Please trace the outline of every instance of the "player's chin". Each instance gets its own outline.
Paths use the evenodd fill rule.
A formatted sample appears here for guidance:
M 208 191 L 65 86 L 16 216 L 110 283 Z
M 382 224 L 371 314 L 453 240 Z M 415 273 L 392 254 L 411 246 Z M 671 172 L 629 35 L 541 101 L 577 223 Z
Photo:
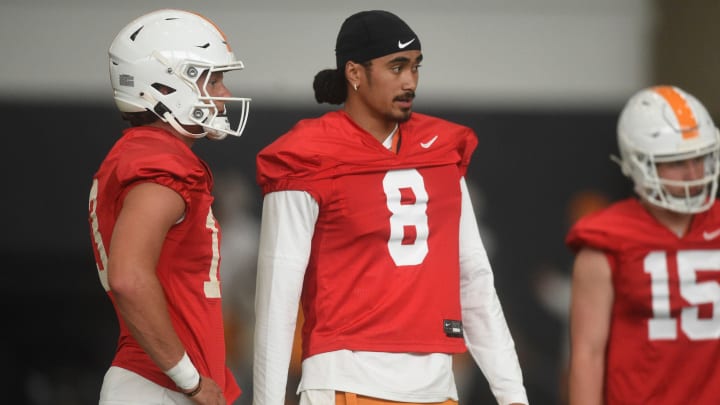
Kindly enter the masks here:
M 397 121 L 400 122 L 405 122 L 409 120 L 411 116 L 412 112 L 412 108 L 404 108 L 395 113 L 393 118 Z

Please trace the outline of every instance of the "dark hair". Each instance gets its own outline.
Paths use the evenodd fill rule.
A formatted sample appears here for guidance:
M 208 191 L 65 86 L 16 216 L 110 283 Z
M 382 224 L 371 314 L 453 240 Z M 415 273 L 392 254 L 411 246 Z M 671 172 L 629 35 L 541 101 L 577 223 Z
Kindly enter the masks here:
M 342 72 L 337 69 L 326 69 L 317 73 L 313 82 L 313 87 L 316 101 L 319 103 L 340 104 L 344 103 L 347 97 L 347 85 L 345 76 L 343 70 Z
M 135 127 L 148 125 L 155 122 L 160 119 L 155 113 L 149 110 L 139 112 L 123 112 L 121 115 L 123 120 L 125 120 L 129 122 L 131 126 Z
M 318 103 L 341 104 L 346 101 L 348 93 L 348 84 L 345 77 L 344 72 L 337 69 L 326 69 L 317 73 L 314 79 L 313 86 L 315 93 L 315 98 Z M 372 66 L 372 61 L 368 60 L 360 63 L 366 70 L 366 74 Z

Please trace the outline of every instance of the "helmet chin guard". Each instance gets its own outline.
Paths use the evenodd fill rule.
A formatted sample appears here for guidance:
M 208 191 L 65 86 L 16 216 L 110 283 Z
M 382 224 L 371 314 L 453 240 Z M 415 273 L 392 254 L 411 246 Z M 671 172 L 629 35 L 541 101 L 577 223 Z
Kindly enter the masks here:
M 657 86 L 641 90 L 630 98 L 620 115 L 617 133 L 620 157 L 614 159 L 621 167 L 622 172 L 633 180 L 636 193 L 643 199 L 656 206 L 680 213 L 692 214 L 708 210 L 715 200 L 718 186 L 718 175 L 720 171 L 720 135 L 705 107 L 693 96 L 676 87 L 668 86 Z M 688 180 L 673 180 L 659 177 L 656 164 L 703 158 L 704 173 L 700 178 Z
M 141 16 L 122 29 L 110 46 L 110 76 L 116 104 L 120 111 L 130 113 L 134 112 L 151 111 L 183 135 L 194 138 L 224 139 L 227 135 L 240 136 L 244 129 L 249 111 L 250 98 L 228 97 L 211 97 L 206 89 L 212 73 L 240 70 L 244 68 L 243 63 L 236 59 L 224 35 L 215 24 L 201 15 L 181 10 L 163 9 Z M 237 124 L 232 126 L 226 114 L 227 110 L 237 115 Z M 191 130 L 194 125 L 202 129 L 196 133 Z

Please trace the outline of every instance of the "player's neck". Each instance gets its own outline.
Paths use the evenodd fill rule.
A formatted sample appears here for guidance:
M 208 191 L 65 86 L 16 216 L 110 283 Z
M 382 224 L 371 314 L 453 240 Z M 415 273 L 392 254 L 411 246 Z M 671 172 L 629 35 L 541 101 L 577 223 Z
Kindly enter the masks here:
M 694 215 L 690 214 L 679 213 L 655 206 L 649 203 L 643 201 L 643 204 L 650 214 L 659 222 L 666 227 L 672 232 L 679 237 L 682 237 L 687 232 Z
M 155 127 L 163 129 L 170 133 L 185 143 L 188 147 L 192 147 L 195 143 L 196 139 L 185 136 L 181 134 L 176 130 L 169 124 L 165 122 L 158 120 L 148 125 Z
M 383 143 L 387 138 L 391 134 L 398 124 L 398 120 L 391 120 L 385 117 L 378 117 L 365 109 L 352 103 L 349 98 L 344 107 L 344 110 L 353 121 L 359 126 L 374 137 L 378 142 Z

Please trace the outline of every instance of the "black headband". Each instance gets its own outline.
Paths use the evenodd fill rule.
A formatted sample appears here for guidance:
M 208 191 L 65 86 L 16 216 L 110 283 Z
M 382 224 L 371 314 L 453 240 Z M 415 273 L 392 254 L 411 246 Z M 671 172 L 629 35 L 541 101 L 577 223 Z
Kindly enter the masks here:
M 336 41 L 336 61 L 338 70 L 343 70 L 346 63 L 351 60 L 360 63 L 396 52 L 421 49 L 420 40 L 409 26 L 396 15 L 386 11 L 378 10 L 360 12 L 348 17 L 342 25 Z

